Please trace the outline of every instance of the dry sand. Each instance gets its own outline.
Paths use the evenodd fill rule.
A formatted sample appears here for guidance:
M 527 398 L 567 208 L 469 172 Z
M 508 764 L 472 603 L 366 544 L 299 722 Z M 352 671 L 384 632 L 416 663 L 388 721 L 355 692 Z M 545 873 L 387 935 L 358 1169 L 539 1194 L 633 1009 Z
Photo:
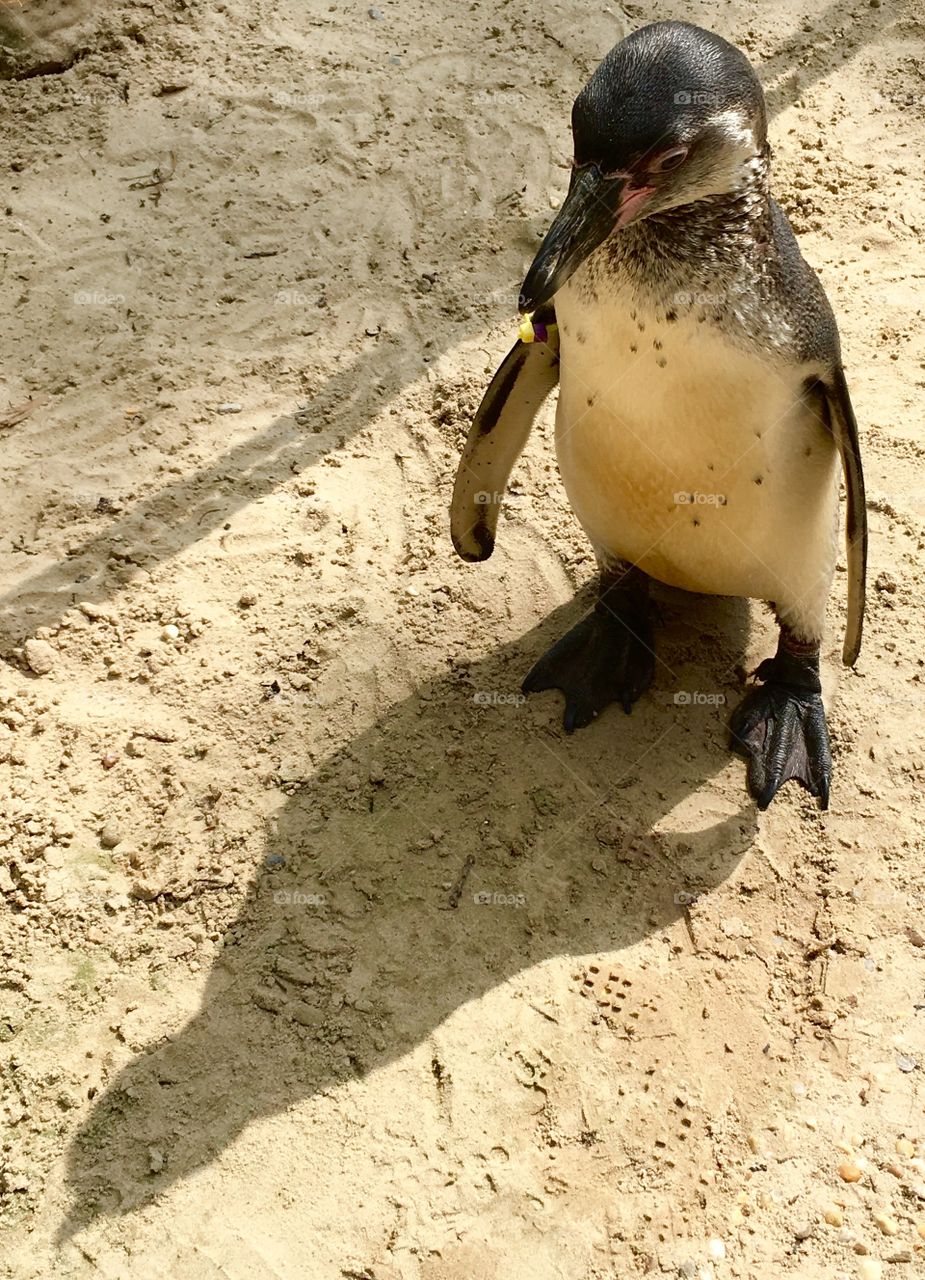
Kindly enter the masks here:
M 486 3 L 397 0 L 312 6 L 296 0 L 1 3 L 0 456 L 4 494 L 0 687 L 0 1276 L 41 1279 L 598 1280 L 632 1277 L 913 1277 L 925 1259 L 925 887 L 922 831 L 925 746 L 922 640 L 925 80 L 921 26 L 911 3 Z M 559 697 L 513 698 L 530 663 L 587 605 L 593 562 L 557 480 L 547 413 L 517 470 L 492 561 L 468 568 L 450 550 L 446 513 L 458 449 L 487 378 L 511 340 L 517 285 L 566 184 L 569 103 L 601 55 L 633 25 L 681 16 L 718 30 L 748 51 L 769 89 L 777 190 L 836 306 L 866 454 L 872 534 L 868 635 L 855 673 L 839 669 L 845 573 L 833 598 L 824 659 L 837 774 L 828 815 L 792 786 L 759 818 L 725 745 L 724 717 L 774 636 L 762 609 L 661 592 L 660 678 L 629 720 L 615 709 L 572 739 L 561 734 Z

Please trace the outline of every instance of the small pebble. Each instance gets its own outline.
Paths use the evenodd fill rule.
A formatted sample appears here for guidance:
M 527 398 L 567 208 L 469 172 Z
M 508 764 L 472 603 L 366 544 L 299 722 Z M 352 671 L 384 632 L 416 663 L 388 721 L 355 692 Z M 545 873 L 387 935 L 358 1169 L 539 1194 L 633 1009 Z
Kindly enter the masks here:
M 826 1207 L 823 1213 L 824 1219 L 827 1224 L 834 1227 L 842 1227 L 844 1220 L 843 1214 L 839 1206 L 831 1205 Z
M 100 835 L 100 840 L 101 846 L 105 849 L 112 849 L 122 842 L 124 837 L 120 827 L 115 821 L 110 821 L 103 825 Z
M 916 1059 L 909 1055 L 902 1054 L 897 1057 L 896 1063 L 900 1071 L 905 1073 L 909 1073 L 915 1070 L 917 1065 Z
M 225 403 L 217 406 L 216 412 L 220 414 L 236 414 L 242 412 L 242 405 L 238 403 Z
M 874 1210 L 873 1217 L 874 1221 L 883 1234 L 891 1236 L 897 1235 L 899 1231 L 899 1227 L 895 1220 L 886 1209 Z
M 168 624 L 162 628 L 161 637 L 163 641 L 170 642 L 174 641 L 179 638 L 180 634 L 179 628 L 173 624 Z
M 908 926 L 906 931 L 908 939 L 912 945 L 921 948 L 925 948 L 925 935 L 918 929 L 912 926 Z
M 897 1153 L 905 1157 L 910 1158 L 915 1156 L 916 1149 L 915 1144 L 906 1138 L 898 1138 L 894 1147 Z
M 369 17 L 375 20 L 384 20 L 385 16 L 382 11 L 375 7 L 371 7 L 368 11 Z
M 257 602 L 257 595 L 252 591 L 245 592 L 239 597 L 238 604 L 240 608 L 252 608 Z
M 51 671 L 54 666 L 56 657 L 56 650 L 46 641 L 30 637 L 24 644 L 24 656 L 27 664 L 35 675 L 44 675 Z
M 711 1238 L 708 1243 L 708 1251 L 711 1257 L 715 1259 L 723 1259 L 726 1255 L 726 1248 L 724 1242 L 718 1238 Z
M 164 1168 L 165 1160 L 163 1153 L 156 1148 L 151 1148 L 148 1153 L 149 1159 L 149 1171 L 154 1174 L 158 1173 Z
M 888 1254 L 886 1260 L 891 1263 L 907 1263 L 913 1261 L 913 1254 L 911 1249 L 907 1248 L 901 1248 Z
M 805 1241 L 813 1236 L 815 1229 L 814 1223 L 808 1222 L 804 1222 L 797 1227 L 794 1231 L 794 1236 L 797 1241 Z
M 104 769 L 109 770 L 117 763 L 118 758 L 116 754 L 110 751 L 105 753 L 101 758 L 101 763 Z
M 858 1272 L 859 1280 L 882 1280 L 883 1272 L 883 1266 L 880 1261 L 872 1258 L 863 1258 L 858 1264 Z
M 855 1183 L 861 1180 L 863 1173 L 860 1167 L 852 1161 L 844 1161 L 838 1167 L 838 1172 L 843 1181 L 851 1183 Z

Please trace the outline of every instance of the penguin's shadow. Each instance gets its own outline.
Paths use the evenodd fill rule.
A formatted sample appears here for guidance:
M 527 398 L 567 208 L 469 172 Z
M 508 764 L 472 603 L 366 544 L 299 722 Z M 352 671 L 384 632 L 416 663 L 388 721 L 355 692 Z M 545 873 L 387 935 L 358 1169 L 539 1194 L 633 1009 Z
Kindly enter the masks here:
M 549 957 L 613 953 L 651 934 L 674 928 L 682 945 L 693 945 L 682 925 L 687 904 L 724 882 L 753 841 L 756 814 L 738 777 L 734 800 L 711 780 L 729 764 L 724 728 L 730 702 L 742 693 L 732 672 L 748 637 L 748 608 L 741 602 L 669 596 L 661 602 L 660 659 L 655 685 L 628 716 L 615 707 L 573 737 L 561 732 L 561 696 L 552 692 L 519 701 L 519 681 L 531 664 L 591 603 L 586 596 L 561 607 L 530 632 L 422 688 L 327 758 L 290 795 L 268 838 L 265 858 L 219 952 L 197 1015 L 178 1032 L 143 1049 L 94 1102 L 67 1155 L 72 1209 L 60 1232 L 65 1240 L 100 1216 L 125 1214 L 216 1157 L 248 1123 L 390 1063 L 426 1039 L 456 1008 Z M 150 1172 L 151 1147 L 167 1154 L 163 1171 Z

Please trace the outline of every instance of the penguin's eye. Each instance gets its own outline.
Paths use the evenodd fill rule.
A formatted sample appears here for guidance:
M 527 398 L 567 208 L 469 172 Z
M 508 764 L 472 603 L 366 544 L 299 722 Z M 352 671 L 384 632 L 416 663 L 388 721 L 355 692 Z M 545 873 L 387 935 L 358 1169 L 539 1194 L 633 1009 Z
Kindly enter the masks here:
M 678 147 L 669 150 L 654 159 L 648 167 L 650 172 L 660 173 L 669 171 L 678 168 L 684 161 L 688 154 L 688 147 Z

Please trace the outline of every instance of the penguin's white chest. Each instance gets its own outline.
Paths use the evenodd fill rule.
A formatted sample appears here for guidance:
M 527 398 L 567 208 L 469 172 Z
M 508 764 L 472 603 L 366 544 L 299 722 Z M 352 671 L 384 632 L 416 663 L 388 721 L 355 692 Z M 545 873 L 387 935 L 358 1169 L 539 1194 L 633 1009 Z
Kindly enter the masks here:
M 819 626 L 835 563 L 837 526 L 837 451 L 830 435 L 803 395 L 804 369 L 736 346 L 708 321 L 697 321 L 697 308 L 673 319 L 629 295 L 582 303 L 577 289 L 567 287 L 555 299 L 561 344 L 560 392 L 556 423 L 556 448 L 563 480 L 575 513 L 600 554 L 633 562 L 657 580 L 696 592 L 753 597 L 773 601 L 803 630 Z

